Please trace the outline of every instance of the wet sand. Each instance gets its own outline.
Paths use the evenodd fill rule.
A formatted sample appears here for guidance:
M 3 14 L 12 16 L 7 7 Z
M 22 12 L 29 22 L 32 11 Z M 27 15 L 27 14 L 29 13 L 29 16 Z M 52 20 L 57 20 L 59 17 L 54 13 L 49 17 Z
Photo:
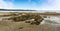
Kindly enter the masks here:
M 60 26 L 47 24 L 39 25 L 32 25 L 28 23 L 22 22 L 14 22 L 4 21 L 0 21 L 0 31 L 60 31 Z

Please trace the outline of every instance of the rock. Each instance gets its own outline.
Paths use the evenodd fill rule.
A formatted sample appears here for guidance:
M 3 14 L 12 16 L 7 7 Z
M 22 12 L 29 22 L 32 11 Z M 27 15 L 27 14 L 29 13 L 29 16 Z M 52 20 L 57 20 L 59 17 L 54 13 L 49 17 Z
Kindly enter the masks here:
M 35 19 L 33 20 L 37 23 L 34 24 L 40 24 L 41 21 L 42 23 L 43 18 L 38 14 L 32 14 L 34 13 L 28 14 L 30 13 L 24 15 L 18 16 L 13 15 L 12 17 L 11 17 L 13 21 L 17 22 L 22 21 L 26 21 L 26 22 L 26 23 L 30 23 L 30 21 L 27 21 L 25 20 Z
M 25 23 L 30 23 L 32 21 L 25 21 Z
M 25 27 L 19 27 L 19 29 L 23 29 Z

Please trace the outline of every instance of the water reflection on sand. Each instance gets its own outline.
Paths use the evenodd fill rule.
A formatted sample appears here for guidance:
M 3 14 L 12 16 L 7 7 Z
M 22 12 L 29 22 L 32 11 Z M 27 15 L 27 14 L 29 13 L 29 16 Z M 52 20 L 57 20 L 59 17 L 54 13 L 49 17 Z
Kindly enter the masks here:
M 51 24 L 56 25 L 60 25 L 60 16 L 48 16 L 45 18 L 44 19 L 41 23 L 42 24 Z

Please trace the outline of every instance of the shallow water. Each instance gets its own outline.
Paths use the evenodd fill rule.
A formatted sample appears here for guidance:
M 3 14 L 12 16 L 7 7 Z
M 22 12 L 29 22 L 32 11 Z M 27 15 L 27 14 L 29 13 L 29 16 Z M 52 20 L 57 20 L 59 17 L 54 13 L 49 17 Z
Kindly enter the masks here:
M 60 16 L 47 16 L 47 18 L 43 18 L 45 19 L 40 23 L 43 24 L 57 24 L 55 25 L 59 24 L 60 26 Z

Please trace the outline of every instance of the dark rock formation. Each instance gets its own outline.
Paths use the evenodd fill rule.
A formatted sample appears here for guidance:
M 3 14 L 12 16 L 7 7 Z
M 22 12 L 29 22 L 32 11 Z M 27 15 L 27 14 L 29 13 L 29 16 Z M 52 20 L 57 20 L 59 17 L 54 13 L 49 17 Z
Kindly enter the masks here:
M 30 14 L 28 13 L 24 15 L 21 14 L 21 16 L 15 16 L 16 14 L 13 15 L 10 19 L 11 19 L 16 22 L 29 20 L 32 19 L 34 19 L 35 22 L 33 22 L 30 24 L 35 23 L 37 25 L 41 24 L 39 23 L 42 22 L 43 18 L 38 14 L 31 14 L 33 13 Z

